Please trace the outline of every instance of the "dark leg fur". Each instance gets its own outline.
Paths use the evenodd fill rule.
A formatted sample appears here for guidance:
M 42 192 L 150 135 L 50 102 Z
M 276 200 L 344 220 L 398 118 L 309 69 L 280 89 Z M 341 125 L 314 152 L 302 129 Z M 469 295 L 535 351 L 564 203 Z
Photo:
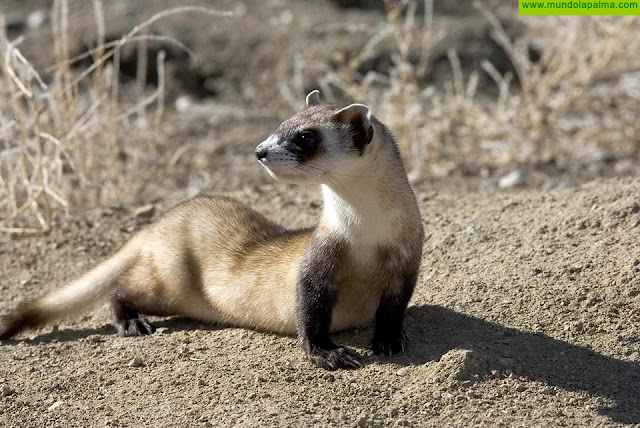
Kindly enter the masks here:
M 301 268 L 297 286 L 296 307 L 296 324 L 299 342 L 310 360 L 317 366 L 328 370 L 357 368 L 361 366 L 357 353 L 349 348 L 337 345 L 330 339 L 329 334 L 333 307 L 336 299 L 336 290 L 331 281 L 332 271 L 328 268 L 339 263 L 341 250 L 339 246 L 333 247 L 323 246 L 319 243 L 312 243 L 307 247 L 313 250 L 306 253 Z
M 139 316 L 137 311 L 128 306 L 116 297 L 112 298 L 112 306 L 114 317 L 114 325 L 119 336 L 133 336 L 150 335 L 155 331 L 154 327 L 144 318 Z
M 417 278 L 417 273 L 405 279 L 399 291 L 395 293 L 386 295 L 382 298 L 376 314 L 375 330 L 372 347 L 373 351 L 377 354 L 383 354 L 389 356 L 406 350 L 407 344 L 407 339 L 403 329 L 404 313 L 413 292 Z
M 329 332 L 331 321 L 331 314 L 334 296 L 328 291 L 329 287 L 324 287 L 320 289 L 308 290 L 303 298 L 304 302 L 300 302 L 298 313 L 298 337 L 301 345 L 310 360 L 318 367 L 330 370 L 356 368 L 361 367 L 358 354 L 346 347 L 337 345 L 329 338 Z

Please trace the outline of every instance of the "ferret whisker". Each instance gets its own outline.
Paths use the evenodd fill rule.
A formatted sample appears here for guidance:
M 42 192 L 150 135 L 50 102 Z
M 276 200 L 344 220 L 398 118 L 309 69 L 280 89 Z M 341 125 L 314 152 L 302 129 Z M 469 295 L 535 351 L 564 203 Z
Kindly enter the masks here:
M 329 172 L 316 167 L 314 167 L 308 164 L 301 164 L 297 166 L 303 170 L 320 178 L 325 177 L 333 184 L 342 187 L 346 192 L 346 189 L 342 183 L 335 177 Z M 304 169 L 306 168 L 312 168 L 311 171 Z M 319 171 L 319 173 L 314 171 Z
M 342 169 L 332 163 L 324 161 L 320 161 L 312 157 L 307 156 L 303 155 L 298 155 L 307 160 L 305 163 L 307 165 L 314 165 L 320 169 L 324 171 L 329 169 L 333 170 L 336 169 L 340 170 Z M 375 178 L 383 176 L 381 175 L 372 175 L 350 174 L 335 172 L 333 172 L 334 175 L 346 177 L 357 178 Z

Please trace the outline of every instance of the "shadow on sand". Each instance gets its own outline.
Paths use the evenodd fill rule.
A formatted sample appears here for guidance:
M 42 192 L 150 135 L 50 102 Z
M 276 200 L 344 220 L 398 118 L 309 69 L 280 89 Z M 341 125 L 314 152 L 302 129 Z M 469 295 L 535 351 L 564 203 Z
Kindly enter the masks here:
M 635 424 L 640 423 L 640 363 L 620 360 L 596 352 L 588 348 L 575 345 L 540 334 L 524 332 L 453 311 L 439 306 L 423 305 L 408 307 L 405 324 L 410 343 L 409 353 L 389 359 L 395 363 L 416 365 L 439 360 L 441 356 L 456 348 L 474 349 L 486 355 L 491 370 L 503 370 L 505 360 L 512 361 L 514 366 L 522 367 L 522 376 L 567 390 L 584 391 L 594 396 L 609 398 L 613 401 L 612 407 L 600 407 L 599 412 L 617 422 Z M 75 341 L 94 335 L 109 335 L 116 331 L 111 325 L 94 329 L 62 330 L 20 341 L 32 344 Z M 226 327 L 203 323 L 179 317 L 153 320 L 152 324 L 157 328 L 167 327 L 170 333 L 194 330 L 218 330 Z M 338 341 L 363 348 L 368 348 L 372 328 L 364 328 L 338 334 Z M 4 343 L 17 342 L 12 339 Z
M 116 334 L 115 327 L 109 324 L 97 328 L 67 329 L 63 329 L 41 334 L 29 339 L 11 339 L 1 342 L 8 344 L 21 342 L 27 344 L 45 344 L 59 342 L 72 342 L 88 338 L 89 336 L 100 335 L 107 336 Z M 211 331 L 227 328 L 227 326 L 212 324 L 177 316 L 179 317 L 161 318 L 151 318 L 149 319 L 156 331 L 161 328 L 168 328 L 170 333 L 174 333 L 182 331 L 204 330 Z
M 600 407 L 599 412 L 617 422 L 635 424 L 640 423 L 640 366 L 638 362 L 624 361 L 601 354 L 591 349 L 539 334 L 524 332 L 453 311 L 439 306 L 422 305 L 408 308 L 405 325 L 411 342 L 411 348 L 404 363 L 419 364 L 437 360 L 448 351 L 458 348 L 478 350 L 487 356 L 491 370 L 504 369 L 499 360 L 509 359 L 522 369 L 522 376 L 567 390 L 584 391 L 594 396 L 609 398 L 613 401 L 612 407 Z

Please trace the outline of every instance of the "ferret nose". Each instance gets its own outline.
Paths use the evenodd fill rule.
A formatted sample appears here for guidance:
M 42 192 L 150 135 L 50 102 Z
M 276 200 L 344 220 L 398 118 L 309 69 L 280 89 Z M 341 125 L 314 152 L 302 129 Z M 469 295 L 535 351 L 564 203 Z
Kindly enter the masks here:
M 255 151 L 256 156 L 259 161 L 267 160 L 266 159 L 266 158 L 268 150 L 261 144 L 259 145 L 258 145 Z

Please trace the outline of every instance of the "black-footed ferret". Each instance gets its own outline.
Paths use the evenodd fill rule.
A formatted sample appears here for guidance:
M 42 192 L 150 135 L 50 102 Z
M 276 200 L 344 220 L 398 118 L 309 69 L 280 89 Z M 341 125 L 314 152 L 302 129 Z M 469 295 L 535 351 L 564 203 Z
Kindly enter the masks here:
M 111 300 L 117 333 L 126 336 L 150 334 L 155 329 L 139 314 L 174 315 L 279 333 L 296 334 L 309 359 L 318 366 L 328 369 L 360 367 L 359 356 L 349 348 L 335 344 L 330 337 L 331 332 L 375 322 L 373 351 L 389 355 L 404 350 L 406 340 L 403 330 L 404 313 L 415 286 L 421 259 L 423 232 L 419 211 L 392 133 L 361 104 L 348 105 L 320 104 L 318 91 L 313 91 L 306 97 L 306 108 L 281 124 L 275 133 L 256 147 L 256 157 L 274 179 L 287 182 L 321 184 L 325 204 L 319 223 L 315 228 L 292 230 L 279 225 L 239 202 L 226 197 L 201 197 L 179 204 L 147 228 L 138 233 L 114 255 L 75 281 L 22 304 L 0 321 L 0 339 L 7 339 L 24 329 L 39 326 L 60 317 L 75 313 L 106 296 Z

